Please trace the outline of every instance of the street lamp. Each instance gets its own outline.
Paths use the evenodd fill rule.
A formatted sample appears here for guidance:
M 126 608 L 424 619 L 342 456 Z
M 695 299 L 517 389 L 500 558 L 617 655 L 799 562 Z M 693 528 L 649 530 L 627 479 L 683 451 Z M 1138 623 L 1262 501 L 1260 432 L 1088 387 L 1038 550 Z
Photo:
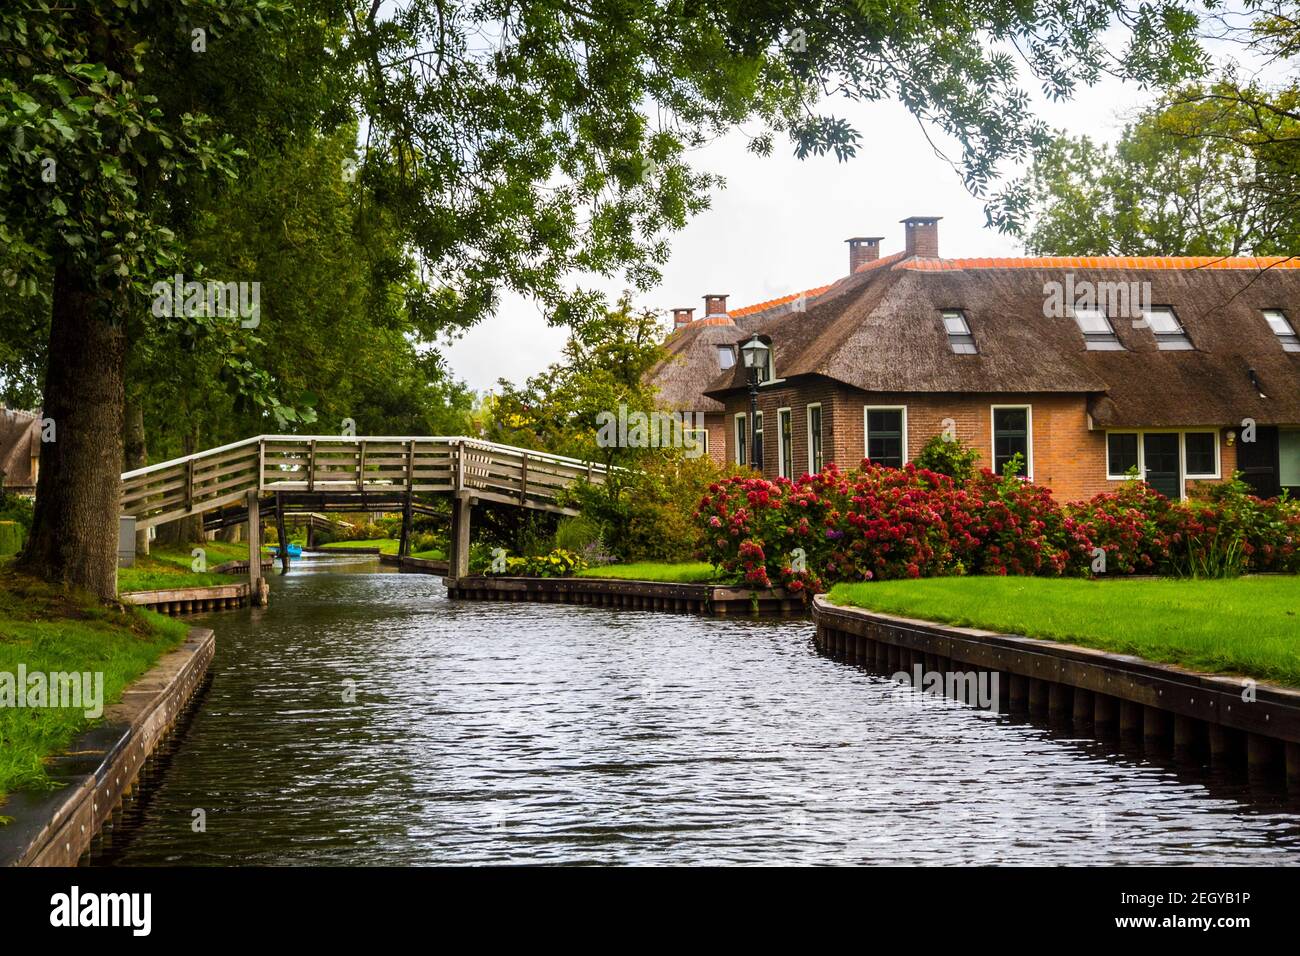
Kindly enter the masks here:
M 756 332 L 741 348 L 742 359 L 746 372 L 750 398 L 751 448 L 751 464 L 756 464 L 761 475 L 763 468 L 761 441 L 758 429 L 757 406 L 758 387 L 761 371 L 766 370 L 768 366 L 769 347 L 760 340 Z

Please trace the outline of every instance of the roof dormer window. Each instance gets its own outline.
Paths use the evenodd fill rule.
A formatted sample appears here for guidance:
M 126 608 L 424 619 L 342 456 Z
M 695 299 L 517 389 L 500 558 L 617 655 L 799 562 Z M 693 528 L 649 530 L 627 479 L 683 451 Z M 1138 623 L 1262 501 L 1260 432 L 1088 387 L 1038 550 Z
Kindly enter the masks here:
M 944 310 L 941 314 L 951 349 L 954 354 L 976 354 L 977 350 L 972 333 L 962 311 L 958 310 Z
M 1263 315 L 1269 326 L 1281 343 L 1284 350 L 1288 352 L 1300 352 L 1300 336 L 1298 336 L 1294 327 L 1281 310 L 1268 309 L 1263 311 Z
M 1189 339 L 1185 330 L 1171 307 L 1162 306 L 1148 309 L 1143 312 L 1144 321 L 1152 328 L 1159 350 L 1192 350 L 1193 346 Z
M 1090 350 L 1124 350 L 1104 310 L 1075 308 L 1074 317 L 1084 337 L 1086 348 Z
M 734 348 L 729 345 L 720 345 L 717 347 L 718 355 L 718 362 L 720 370 L 727 370 L 734 367 L 736 359 Z

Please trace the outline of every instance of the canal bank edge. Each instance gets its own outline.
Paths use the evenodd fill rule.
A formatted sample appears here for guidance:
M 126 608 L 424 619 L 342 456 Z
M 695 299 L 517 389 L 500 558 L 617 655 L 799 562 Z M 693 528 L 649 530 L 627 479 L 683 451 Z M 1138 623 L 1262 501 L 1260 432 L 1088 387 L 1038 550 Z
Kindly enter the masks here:
M 185 588 L 163 589 L 146 591 L 124 592 L 118 596 L 122 603 L 173 616 L 185 613 L 194 613 L 243 608 L 249 605 L 250 586 L 246 583 Z
M 802 598 L 783 589 L 754 589 L 712 584 L 654 582 L 607 578 L 558 577 L 554 578 L 491 576 L 478 575 L 444 580 L 449 598 L 461 600 L 506 600 L 589 605 L 636 610 L 695 613 L 713 616 L 774 615 L 805 614 L 807 608 Z
M 50 777 L 65 785 L 53 791 L 12 793 L 0 811 L 14 820 L 0 829 L 0 866 L 75 866 L 135 784 L 140 771 L 190 703 L 206 675 L 216 650 L 213 630 L 192 628 L 186 640 L 177 648 L 163 655 L 156 664 L 125 689 L 119 702 L 107 708 L 102 722 L 78 735 L 64 752 L 50 760 Z
M 1078 731 L 1106 737 L 1111 730 L 1141 738 L 1146 748 L 1192 758 L 1207 754 L 1212 766 L 1229 768 L 1245 763 L 1251 773 L 1264 775 L 1284 771 L 1288 788 L 1300 794 L 1300 691 L 1243 678 L 1209 674 L 1082 646 L 918 620 L 833 604 L 819 594 L 812 605 L 816 644 L 826 652 L 883 674 L 913 671 L 918 664 L 926 672 L 949 672 L 958 664 L 976 671 L 998 672 L 1006 687 L 1000 707 L 1071 724 Z

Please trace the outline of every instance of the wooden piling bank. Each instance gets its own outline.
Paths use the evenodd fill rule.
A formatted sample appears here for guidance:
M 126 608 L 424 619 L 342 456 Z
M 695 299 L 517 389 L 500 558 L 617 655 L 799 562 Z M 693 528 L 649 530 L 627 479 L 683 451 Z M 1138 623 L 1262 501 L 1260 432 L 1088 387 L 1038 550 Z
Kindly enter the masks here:
M 139 606 L 162 614 L 175 615 L 241 608 L 249 605 L 250 586 L 246 583 L 202 587 L 130 592 L 118 595 L 122 603 Z
M 120 702 L 105 709 L 102 722 L 79 735 L 63 754 L 49 760 L 49 775 L 63 786 L 53 791 L 24 791 L 11 794 L 0 811 L 14 819 L 0 830 L 0 866 L 75 866 L 106 826 L 110 825 L 148 768 L 150 758 L 167 738 L 199 692 L 214 655 L 215 641 L 212 630 L 193 628 L 183 645 L 167 654 L 124 691 Z
M 450 561 L 443 559 L 430 559 L 410 557 L 400 557 L 394 563 L 400 565 L 402 571 L 406 572 L 445 575 L 449 574 Z
M 1120 739 L 1151 754 L 1231 772 L 1244 771 L 1254 782 L 1285 784 L 1292 794 L 1300 795 L 1300 691 L 1243 678 L 1214 675 L 1074 645 L 934 623 L 830 604 L 823 595 L 814 599 L 815 642 L 823 653 L 881 674 L 912 673 L 918 665 L 927 673 L 998 674 L 998 709 L 1069 728 L 1074 733 L 1103 740 Z
M 562 603 L 628 609 L 701 614 L 711 616 L 789 615 L 804 614 L 807 609 L 801 598 L 782 589 L 755 590 L 738 587 L 707 584 L 651 582 L 601 578 L 547 578 L 488 576 L 472 576 L 445 580 L 449 598 L 461 600 L 498 601 L 532 601 L 544 603 Z

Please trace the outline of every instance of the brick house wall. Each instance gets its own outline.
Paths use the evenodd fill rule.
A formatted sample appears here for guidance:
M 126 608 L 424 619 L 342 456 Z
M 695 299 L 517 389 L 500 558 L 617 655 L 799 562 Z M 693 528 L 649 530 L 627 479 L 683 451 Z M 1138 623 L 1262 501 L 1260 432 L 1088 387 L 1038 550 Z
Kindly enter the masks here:
M 726 440 L 725 418 L 722 412 L 705 413 L 704 420 L 708 435 L 708 455 L 715 464 L 724 465 L 728 459 L 728 454 Z
M 865 454 L 865 407 L 870 406 L 906 406 L 908 459 L 914 458 L 931 436 L 944 432 L 945 420 L 952 419 L 957 437 L 980 452 L 980 467 L 992 467 L 992 405 L 1031 406 L 1032 480 L 1051 488 L 1058 500 L 1080 500 L 1116 488 L 1123 482 L 1106 478 L 1106 431 L 1089 429 L 1085 395 L 1075 394 L 866 393 L 827 379 L 811 378 L 762 386 L 759 391 L 758 407 L 764 418 L 763 473 L 772 478 L 779 473 L 778 409 L 791 409 L 794 478 L 808 470 L 808 405 L 818 403 L 822 406 L 824 460 L 846 468 L 858 466 Z M 725 399 L 724 435 L 726 460 L 735 461 L 735 415 L 745 413 L 748 430 L 749 395 L 738 391 Z M 1219 437 L 1220 477 L 1229 477 L 1236 466 L 1236 449 L 1226 443 L 1227 429 L 1208 425 L 1180 431 L 1216 431 Z M 1184 479 L 1189 490 L 1205 480 Z M 711 451 L 716 451 L 711 431 Z

